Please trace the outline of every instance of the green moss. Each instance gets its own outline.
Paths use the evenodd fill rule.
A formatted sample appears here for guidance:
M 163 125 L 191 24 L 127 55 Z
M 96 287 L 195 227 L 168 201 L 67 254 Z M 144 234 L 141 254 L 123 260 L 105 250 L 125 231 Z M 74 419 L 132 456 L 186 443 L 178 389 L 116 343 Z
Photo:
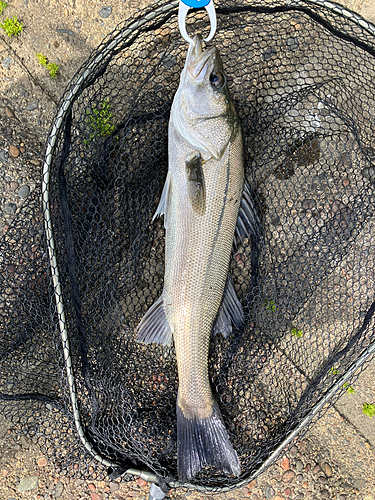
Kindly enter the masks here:
M 293 328 L 291 331 L 291 335 L 296 337 L 299 338 L 303 336 L 303 334 L 302 330 L 298 330 L 297 328 Z
M 344 387 L 348 394 L 351 394 L 355 392 L 354 388 L 351 386 L 347 384 L 349 383 L 345 382 L 343 385 L 343 389 Z
M 330 374 L 335 375 L 339 375 L 339 370 L 335 369 L 332 367 L 331 367 L 329 371 Z
M 375 404 L 364 403 L 362 407 L 362 408 L 364 415 L 369 416 L 371 419 L 375 414 Z
M 19 22 L 17 17 L 15 16 L 12 18 L 8 18 L 4 20 L 4 23 L 0 24 L 0 25 L 8 36 L 9 37 L 13 36 L 17 36 L 24 28 L 22 23 Z
M 276 311 L 276 307 L 277 308 L 274 300 L 268 299 L 265 304 L 266 309 L 271 311 L 274 312 Z
M 106 137 L 112 133 L 115 128 L 112 120 L 113 116 L 112 112 L 110 111 L 111 105 L 107 99 L 103 99 L 96 108 L 96 105 L 90 109 L 86 109 L 86 113 L 87 117 L 86 122 L 90 129 L 89 140 L 92 141 L 101 137 Z M 89 141 L 85 140 L 86 145 Z
M 42 66 L 47 67 L 47 60 L 46 56 L 40 53 L 37 53 L 36 55 L 39 62 Z
M 51 78 L 56 78 L 57 74 L 59 70 L 59 65 L 53 63 L 49 63 L 47 57 L 41 53 L 37 53 L 36 55 L 38 60 L 40 64 L 46 68 L 49 72 Z
M 7 2 L 1 0 L 0 3 L 0 15 L 2 14 L 4 9 L 8 6 Z
M 47 66 L 47 68 L 49 72 L 50 76 L 52 79 L 56 78 L 57 75 L 59 70 L 59 65 L 58 65 L 54 63 L 49 63 Z

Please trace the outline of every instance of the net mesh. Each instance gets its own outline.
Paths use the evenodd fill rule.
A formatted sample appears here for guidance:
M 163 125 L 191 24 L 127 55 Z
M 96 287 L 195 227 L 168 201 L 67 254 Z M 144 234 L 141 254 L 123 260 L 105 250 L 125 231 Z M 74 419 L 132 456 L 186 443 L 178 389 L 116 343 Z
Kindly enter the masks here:
M 159 201 L 168 166 L 167 135 L 170 108 L 188 48 L 178 32 L 176 4 L 160 4 L 117 27 L 84 64 L 63 97 L 48 140 L 45 173 L 41 187 L 50 212 L 45 216 L 53 231 L 55 258 L 51 271 L 58 269 L 60 286 L 50 279 L 51 240 L 47 243 L 43 228 L 43 213 L 36 190 L 0 243 L 0 396 L 2 413 L 40 443 L 48 457 L 66 474 L 96 479 L 111 472 L 91 456 L 76 431 L 77 409 L 84 434 L 96 453 L 124 471 L 129 467 L 150 468 L 165 485 L 177 481 L 177 458 L 175 406 L 178 382 L 174 347 L 137 344 L 134 331 L 143 315 L 162 292 L 164 270 L 164 220 L 151 221 Z M 203 469 L 192 483 L 197 486 L 228 488 L 254 476 L 258 468 L 307 416 L 306 425 L 312 410 L 359 358 L 369 353 L 374 339 L 374 290 L 375 228 L 373 222 L 375 158 L 375 41 L 373 27 L 357 16 L 329 2 L 226 0 L 225 8 L 217 9 L 218 27 L 214 42 L 221 54 L 235 105 L 243 126 L 246 178 L 252 189 L 261 224 L 260 237 L 243 241 L 232 254 L 231 273 L 246 316 L 245 327 L 228 338 L 213 336 L 210 346 L 209 371 L 213 389 L 242 466 L 242 476 L 233 479 L 211 469 Z M 189 33 L 207 32 L 207 15 L 199 10 L 187 18 Z M 61 337 L 62 325 L 67 331 L 70 357 L 67 361 L 67 339 Z M 77 401 L 72 406 L 71 393 L 74 382 Z M 71 362 L 74 380 L 65 368 Z

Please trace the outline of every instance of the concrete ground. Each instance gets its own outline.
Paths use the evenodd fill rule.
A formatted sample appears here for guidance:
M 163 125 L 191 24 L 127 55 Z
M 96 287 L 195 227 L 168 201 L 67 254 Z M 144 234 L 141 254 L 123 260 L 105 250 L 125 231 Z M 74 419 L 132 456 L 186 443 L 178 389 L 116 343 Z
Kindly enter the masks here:
M 19 189 L 24 186 L 34 189 L 38 180 L 46 135 L 57 103 L 71 78 L 90 53 L 117 24 L 140 8 L 152 2 L 132 0 L 63 0 L 8 0 L 9 5 L 1 18 L 17 15 L 26 28 L 18 38 L 9 39 L 0 32 L 0 150 L 9 154 L 5 175 L 1 179 L 1 199 L 0 232 L 6 229 L 10 214 L 3 207 L 22 206 L 22 198 Z M 375 402 L 375 363 L 373 362 L 360 375 L 354 386 L 355 394 L 346 394 L 285 454 L 281 456 L 276 463 L 249 485 L 219 496 L 228 499 L 249 498 L 253 500 L 312 499 L 329 498 L 343 500 L 358 499 L 375 500 L 375 421 L 362 414 L 362 402 Z M 0 500 L 27 499 L 88 499 L 95 500 L 132 498 L 141 499 L 147 495 L 148 487 L 142 479 L 132 483 L 108 482 L 89 482 L 59 477 L 37 447 L 27 439 L 18 437 L 11 423 L 0 417 Z M 375 23 L 375 0 L 342 0 L 345 5 Z M 36 52 L 42 52 L 53 62 L 60 64 L 60 76 L 52 81 L 47 72 L 37 61 Z M 206 499 L 208 495 L 183 490 L 171 491 L 172 496 Z M 20 492 L 21 480 L 27 480 L 33 488 Z

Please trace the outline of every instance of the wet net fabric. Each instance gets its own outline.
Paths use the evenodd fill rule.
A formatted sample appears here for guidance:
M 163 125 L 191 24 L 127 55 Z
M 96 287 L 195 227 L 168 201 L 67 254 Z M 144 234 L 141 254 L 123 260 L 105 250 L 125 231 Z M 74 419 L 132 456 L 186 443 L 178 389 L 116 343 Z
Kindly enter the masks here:
M 8 230 L 0 244 L 0 403 L 3 414 L 39 443 L 49 458 L 66 474 L 96 478 L 107 475 L 108 465 L 99 463 L 83 445 L 76 428 L 77 410 L 85 437 L 96 453 L 125 472 L 128 468 L 148 468 L 169 485 L 177 481 L 177 459 L 175 406 L 178 381 L 174 348 L 137 344 L 134 331 L 143 315 L 162 292 L 164 270 L 164 230 L 162 218 L 152 222 L 166 176 L 168 162 L 167 133 L 170 108 L 188 48 L 178 32 L 176 5 L 160 4 L 119 26 L 102 44 L 81 69 L 63 97 L 47 146 L 48 173 L 40 183 L 50 214 L 44 214 L 52 228 L 60 286 L 51 280 L 51 242 L 47 243 L 43 228 L 43 213 L 37 192 Z M 245 327 L 226 339 L 219 335 L 211 338 L 209 368 L 212 386 L 243 470 L 240 478 L 232 478 L 210 469 L 203 469 L 193 483 L 205 487 L 233 487 L 256 474 L 258 468 L 306 417 L 306 426 L 316 404 L 327 395 L 357 360 L 369 353 L 374 341 L 374 290 L 375 228 L 374 224 L 375 142 L 375 40 L 371 25 L 338 6 L 324 2 L 228 0 L 217 10 L 218 28 L 214 42 L 221 53 L 232 97 L 243 126 L 246 178 L 251 187 L 260 221 L 259 236 L 237 244 L 230 266 L 236 290 L 246 315 Z M 188 16 L 189 33 L 207 31 L 207 14 L 198 12 Z M 62 324 L 67 332 L 70 359 L 66 360 L 67 342 L 61 340 Z M 71 406 L 72 382 L 78 402 Z M 66 363 L 71 362 L 73 376 L 67 376 Z

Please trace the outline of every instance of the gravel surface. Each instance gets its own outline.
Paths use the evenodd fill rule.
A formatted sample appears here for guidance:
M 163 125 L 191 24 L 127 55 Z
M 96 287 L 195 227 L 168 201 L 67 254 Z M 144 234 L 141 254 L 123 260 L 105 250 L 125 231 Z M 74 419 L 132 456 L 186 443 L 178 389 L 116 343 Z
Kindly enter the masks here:
M 119 0 L 111 2 L 69 0 L 58 4 L 53 1 L 35 2 L 24 0 L 10 2 L 9 15 L 18 14 L 26 27 L 24 35 L 11 43 L 0 33 L 0 235 L 5 234 L 14 218 L 22 216 L 22 206 L 39 183 L 45 141 L 55 107 L 65 87 L 79 66 L 98 43 L 124 16 L 124 9 L 128 15 L 147 3 L 134 0 L 125 3 Z M 374 450 L 375 423 L 361 413 L 362 400 L 375 401 L 373 363 L 368 370 L 362 373 L 354 386 L 355 395 L 345 394 L 305 435 L 294 442 L 287 453 L 281 455 L 275 464 L 245 487 L 214 496 L 221 499 L 280 500 L 319 500 L 325 498 L 343 500 L 374 500 L 375 469 Z M 149 485 L 141 479 L 132 482 L 110 481 L 88 481 L 61 476 L 35 443 L 19 433 L 17 429 L 0 415 L 0 500 L 31 499 L 96 500 L 133 498 L 139 500 L 148 497 Z M 36 51 L 44 51 L 52 61 L 61 65 L 61 74 L 56 81 L 51 81 L 34 56 Z M 375 7 L 370 0 L 345 0 L 347 6 L 363 13 L 367 19 L 375 20 Z M 188 497 L 192 500 L 203 500 L 211 496 L 205 493 L 179 489 L 168 493 L 173 498 Z M 272 57 L 272 49 L 267 49 L 265 59 Z M 295 48 L 295 39 L 290 38 L 290 50 Z

